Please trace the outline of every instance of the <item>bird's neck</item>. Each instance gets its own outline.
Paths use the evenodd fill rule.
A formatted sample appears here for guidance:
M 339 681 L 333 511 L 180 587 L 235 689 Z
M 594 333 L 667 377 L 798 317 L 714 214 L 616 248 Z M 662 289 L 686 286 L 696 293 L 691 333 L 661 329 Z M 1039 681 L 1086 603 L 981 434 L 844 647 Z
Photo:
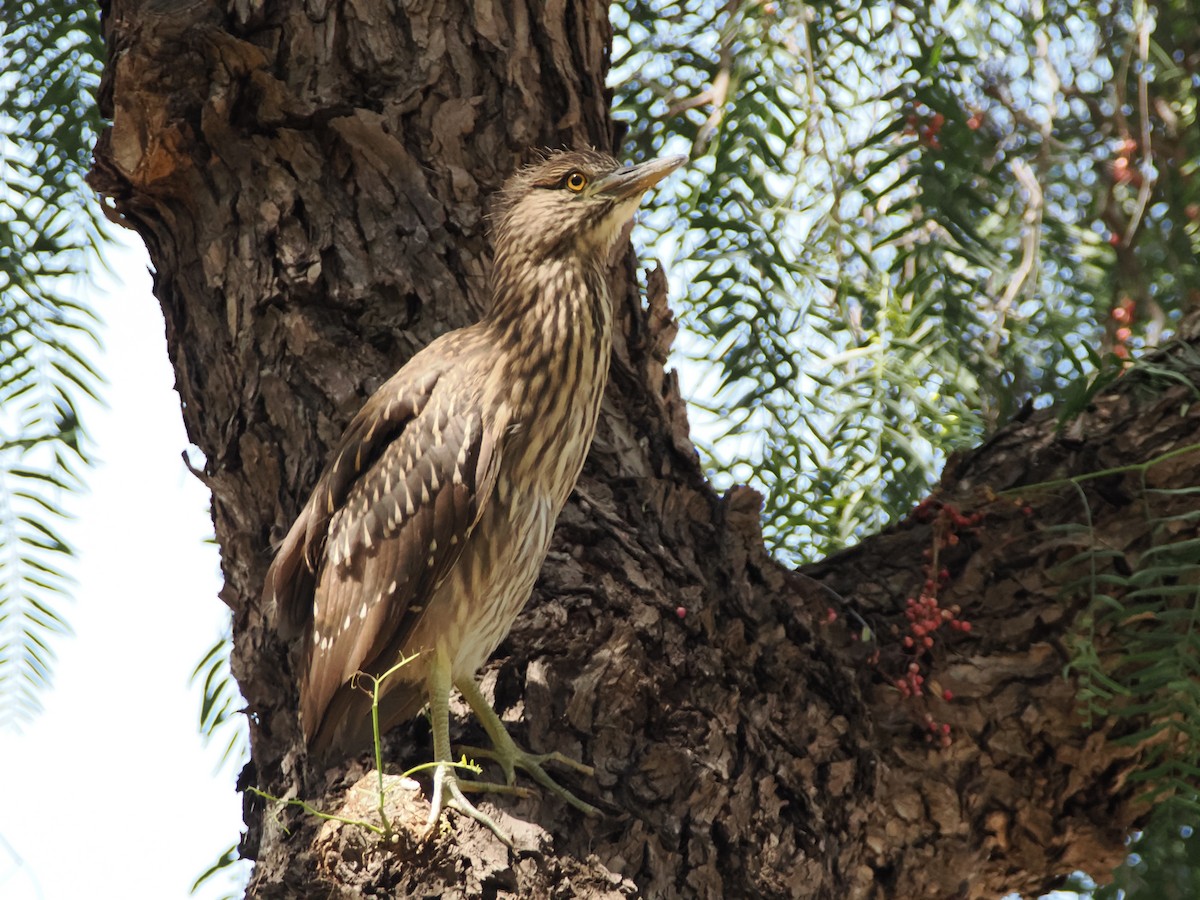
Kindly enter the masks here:
M 611 352 L 612 310 L 605 271 L 572 258 L 523 267 L 517 272 L 497 271 L 493 308 L 485 322 L 497 347 L 504 348 L 502 364 L 510 376 L 497 381 L 505 385 L 507 406 L 512 412 L 511 446 L 517 480 L 548 478 L 547 489 L 558 504 L 565 501 L 592 438 L 607 377 Z M 564 442 L 570 446 L 570 453 L 551 448 Z M 544 464 L 553 457 L 553 468 Z
M 611 343 L 612 309 L 605 271 L 601 266 L 572 255 L 543 261 L 537 264 L 511 264 L 506 254 L 498 254 L 493 278 L 492 307 L 485 321 L 495 334 L 501 347 L 510 349 L 516 363 L 522 369 L 539 369 L 549 374 L 559 368 L 576 369 L 575 355 L 599 356 L 604 351 L 603 370 L 607 371 L 607 353 Z

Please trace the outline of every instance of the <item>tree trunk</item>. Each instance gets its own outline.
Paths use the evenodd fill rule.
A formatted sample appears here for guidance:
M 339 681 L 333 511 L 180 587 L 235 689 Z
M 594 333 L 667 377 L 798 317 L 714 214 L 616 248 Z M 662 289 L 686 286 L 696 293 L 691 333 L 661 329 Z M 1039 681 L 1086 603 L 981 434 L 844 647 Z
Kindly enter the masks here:
M 1180 384 L 1139 393 L 1128 378 L 1061 434 L 1047 412 L 1010 426 L 948 471 L 937 500 L 889 531 L 799 574 L 784 570 L 763 551 L 759 496 L 742 487 L 716 497 L 700 472 L 675 378 L 662 367 L 674 331 L 660 274 L 649 272 L 643 304 L 630 253 L 617 271 L 618 335 L 599 433 L 531 602 L 489 666 L 485 684 L 519 741 L 537 750 L 560 750 L 595 765 L 595 779 L 565 779 L 609 814 L 588 820 L 553 797 L 496 800 L 493 809 L 520 849 L 510 852 L 488 832 L 457 817 L 429 844 L 414 843 L 428 807 L 421 793 L 392 784 L 393 840 L 248 795 L 244 852 L 258 860 L 247 896 L 984 897 L 1043 888 L 1078 866 L 1101 875 L 1122 856 L 1122 839 L 1144 813 L 1128 780 L 1147 750 L 1115 743 L 1132 724 L 1079 720 L 1075 687 L 1061 676 L 1086 597 L 1063 594 L 1078 549 L 1053 526 L 1092 521 L 1086 542 L 1134 557 L 1150 540 L 1137 479 L 1118 475 L 1016 497 L 992 492 L 1149 458 L 1200 439 L 1200 408 Z M 270 630 L 259 594 L 272 547 L 299 509 L 341 429 L 369 393 L 432 337 L 477 318 L 487 297 L 486 197 L 536 146 L 615 146 L 605 86 L 610 33 L 605 2 L 289 3 L 111 2 L 104 25 L 112 54 L 100 100 L 113 124 L 98 144 L 93 183 L 149 246 L 189 437 L 202 450 L 234 629 L 234 671 L 247 702 L 253 756 L 242 783 L 350 818 L 375 817 L 374 779 L 365 756 L 315 784 L 302 784 L 291 650 Z M 420 720 L 388 741 L 392 772 L 431 758 Z M 929 650 L 904 613 L 929 577 L 941 620 Z M 1194 453 L 1150 469 L 1150 484 L 1181 484 L 1197 463 Z M 460 716 L 457 738 L 479 743 L 476 723 Z

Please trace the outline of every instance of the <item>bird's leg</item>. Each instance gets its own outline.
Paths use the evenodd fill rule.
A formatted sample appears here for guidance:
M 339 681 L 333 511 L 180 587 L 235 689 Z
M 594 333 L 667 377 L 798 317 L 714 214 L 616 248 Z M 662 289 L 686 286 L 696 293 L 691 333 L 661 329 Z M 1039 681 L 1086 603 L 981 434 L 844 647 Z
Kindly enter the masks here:
M 424 837 L 428 839 L 437 825 L 443 808 L 453 809 L 474 819 L 491 830 L 508 846 L 513 846 L 511 840 L 490 817 L 476 808 L 464 796 L 453 768 L 449 736 L 449 696 L 451 685 L 451 665 L 447 654 L 440 647 L 435 654 L 428 681 L 430 709 L 436 768 L 433 779 L 433 795 Z
M 492 749 L 462 748 L 465 752 L 495 760 L 502 767 L 508 785 L 513 785 L 516 767 L 524 770 L 538 783 L 587 815 L 599 815 L 598 809 L 575 796 L 572 792 L 556 783 L 542 766 L 547 762 L 556 762 L 591 777 L 594 772 L 592 767 L 557 752 L 534 754 L 517 745 L 473 679 L 468 678 L 457 681 L 455 685 L 482 724 L 493 745 Z M 464 790 L 492 790 L 503 789 L 504 785 L 470 782 L 463 782 Z

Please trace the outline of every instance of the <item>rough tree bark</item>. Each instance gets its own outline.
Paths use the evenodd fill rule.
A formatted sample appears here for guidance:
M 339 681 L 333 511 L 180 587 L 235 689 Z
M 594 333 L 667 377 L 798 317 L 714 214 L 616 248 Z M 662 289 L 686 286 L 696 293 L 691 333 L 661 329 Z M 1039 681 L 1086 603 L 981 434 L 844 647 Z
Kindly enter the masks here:
M 718 497 L 702 478 L 674 377 L 662 368 L 673 333 L 662 277 L 650 271 L 642 302 L 631 254 L 619 271 L 619 332 L 599 435 L 531 603 L 490 666 L 488 684 L 519 738 L 534 748 L 562 750 L 595 764 L 595 781 L 570 782 L 611 812 L 589 821 L 552 798 L 495 803 L 520 848 L 511 854 L 488 833 L 459 819 L 426 847 L 411 842 L 426 807 L 421 794 L 396 787 L 388 799 L 399 832 L 395 842 L 248 798 L 245 851 L 258 860 L 247 896 L 985 897 L 1045 887 L 1078 866 L 1100 874 L 1122 854 L 1122 839 L 1143 813 L 1127 780 L 1144 749 L 1117 746 L 1114 723 L 1082 724 L 1064 670 L 1065 644 L 1084 601 L 1061 596 L 1053 564 L 1074 551 L 1048 539 L 1050 525 L 1083 519 L 1076 494 L 1057 490 L 997 499 L 990 492 L 1141 459 L 1200 440 L 1200 409 L 1179 385 L 1147 394 L 1123 385 L 1103 397 L 1066 433 L 1044 412 L 1009 427 L 947 473 L 939 497 L 983 518 L 971 525 L 922 515 L 800 574 L 786 571 L 763 552 L 757 494 L 742 488 Z M 258 596 L 272 546 L 298 509 L 344 423 L 379 383 L 433 336 L 476 318 L 486 298 L 486 197 L 536 146 L 615 145 L 605 81 L 610 33 L 605 2 L 428 3 L 111 0 L 104 22 L 111 55 L 100 103 L 113 124 L 98 144 L 93 179 L 113 214 L 147 241 L 190 439 L 202 450 L 235 634 L 234 667 L 250 716 L 253 759 L 243 781 L 345 815 L 371 816 L 374 803 L 366 760 L 352 761 L 321 784 L 299 784 L 295 696 L 287 650 L 268 628 Z M 919 593 L 936 546 L 942 607 L 959 604 L 973 631 L 942 630 L 921 664 L 926 696 L 903 700 L 894 683 L 907 668 L 905 598 Z M 1137 487 L 1116 475 L 1085 484 L 1095 540 L 1132 556 L 1148 541 Z M 419 721 L 388 744 L 397 770 L 430 757 Z M 1151 469 L 1151 482 L 1180 483 L 1196 467 L 1195 454 Z M 927 742 L 927 717 L 951 727 L 949 747 Z M 871 625 L 878 641 L 860 641 L 851 611 Z M 459 736 L 479 738 L 465 717 Z

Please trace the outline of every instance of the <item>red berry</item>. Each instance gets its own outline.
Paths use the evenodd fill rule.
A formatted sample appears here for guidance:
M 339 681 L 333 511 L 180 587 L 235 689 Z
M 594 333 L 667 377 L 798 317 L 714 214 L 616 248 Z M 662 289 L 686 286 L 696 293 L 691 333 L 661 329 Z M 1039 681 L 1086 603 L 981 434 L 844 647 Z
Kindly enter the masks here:
M 681 620 L 685 618 L 687 614 L 687 609 L 683 606 L 678 606 L 675 610 L 676 616 Z
M 948 701 L 946 702 L 952 701 L 954 696 L 952 691 L 949 689 L 945 689 L 942 694 L 943 700 Z

